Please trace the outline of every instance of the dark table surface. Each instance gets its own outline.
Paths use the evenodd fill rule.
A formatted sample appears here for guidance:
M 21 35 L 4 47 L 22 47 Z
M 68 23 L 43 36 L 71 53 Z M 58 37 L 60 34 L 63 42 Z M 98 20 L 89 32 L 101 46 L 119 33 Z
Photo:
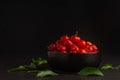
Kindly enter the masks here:
M 105 76 L 103 77 L 94 77 L 96 76 L 88 77 L 80 77 L 79 75 L 73 74 L 60 74 L 60 75 L 55 77 L 39 78 L 39 79 L 34 77 L 36 76 L 33 74 L 31 74 L 23 72 L 7 72 L 7 70 L 13 67 L 17 66 L 21 64 L 29 64 L 29 61 L 30 63 L 32 57 L 36 58 L 41 55 L 37 54 L 39 53 L 31 53 L 33 54 L 29 53 L 31 54 L 27 53 L 15 53 L 17 54 L 13 53 L 15 54 L 11 53 L 3 53 L 5 54 L 2 53 L 1 57 L 0 55 L 0 64 L 1 62 L 0 69 L 0 80 L 120 80 L 120 70 L 113 70 L 103 71 L 103 72 Z M 103 63 L 112 63 L 114 65 L 118 65 L 120 64 L 119 60 L 120 62 L 120 55 L 117 54 L 117 55 L 106 54 L 105 56 L 104 54 Z

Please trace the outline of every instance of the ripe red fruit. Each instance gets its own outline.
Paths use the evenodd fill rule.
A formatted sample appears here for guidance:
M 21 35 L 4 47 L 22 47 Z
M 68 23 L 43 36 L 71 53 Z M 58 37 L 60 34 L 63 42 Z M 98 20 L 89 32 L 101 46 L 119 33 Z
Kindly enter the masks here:
M 78 47 L 80 48 L 84 48 L 86 46 L 86 42 L 84 40 L 80 40 L 77 44 Z
M 66 35 L 63 36 L 59 39 L 62 41 L 68 40 L 70 38 Z
M 96 45 L 94 44 L 92 45 L 95 50 L 98 49 Z
M 79 48 L 75 45 L 73 45 L 74 46 L 71 46 L 69 51 L 71 52 L 69 53 L 78 53 L 79 52 Z
M 92 43 L 91 42 L 87 42 L 87 45 L 92 45 Z
M 95 44 L 91 45 L 93 46 L 94 52 L 99 52 L 99 51 L 96 45 Z
M 94 52 L 94 49 L 92 45 L 91 45 L 87 48 L 88 52 Z
M 82 53 L 87 53 L 87 50 L 85 49 L 80 49 L 79 52 Z
M 49 51 L 55 51 L 56 49 L 56 45 L 52 43 L 52 44 L 49 45 L 48 48 Z
M 91 54 L 93 52 L 99 52 L 99 51 L 95 44 L 92 44 L 92 43 L 88 41 L 86 42 L 85 40 L 81 40 L 79 36 L 76 34 L 77 35 L 73 35 L 69 37 L 70 36 L 64 35 L 59 39 L 61 40 L 57 40 L 55 44 L 51 44 L 48 46 L 48 50 L 51 51 L 55 52 L 68 53 L 66 52 L 75 53 L 81 53 L 85 54 L 83 53 L 88 54 L 86 53 Z
M 98 52 L 99 51 L 97 47 L 95 47 L 97 46 L 93 44 L 91 45 L 87 45 L 86 48 L 88 52 Z
M 64 46 L 69 47 L 73 45 L 73 43 L 69 40 L 65 40 L 63 43 Z
M 71 36 L 70 39 L 73 43 L 76 43 L 80 41 L 80 37 L 75 35 L 73 36 Z
M 57 39 L 56 44 L 60 44 L 63 45 L 63 42 L 61 40 L 58 40 Z
M 66 47 L 59 44 L 56 44 L 57 51 L 60 52 L 65 52 L 66 51 Z

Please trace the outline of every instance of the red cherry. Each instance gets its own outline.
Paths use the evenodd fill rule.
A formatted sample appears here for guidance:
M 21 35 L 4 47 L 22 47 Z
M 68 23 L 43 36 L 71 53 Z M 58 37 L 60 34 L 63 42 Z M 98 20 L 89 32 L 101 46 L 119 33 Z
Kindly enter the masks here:
M 92 44 L 93 45 L 87 45 L 86 49 L 87 49 L 88 52 L 99 52 L 98 47 L 97 49 L 96 45 Z
M 63 45 L 63 42 L 61 40 L 58 40 L 57 39 L 56 44 L 60 44 Z
M 91 45 L 93 46 L 94 52 L 99 52 L 99 51 L 96 45 L 95 44 Z
M 87 50 L 85 49 L 80 49 L 79 52 L 82 53 L 87 53 Z
M 94 44 L 92 45 L 94 49 L 98 49 L 96 45 Z
M 87 42 L 87 45 L 92 45 L 92 43 L 91 42 Z
M 87 48 L 88 52 L 94 52 L 93 46 L 91 45 Z
M 56 45 L 58 52 L 65 52 L 66 51 L 66 47 L 59 44 L 56 44 Z
M 73 44 L 70 40 L 66 40 L 63 42 L 64 46 L 69 47 L 73 45 Z
M 68 40 L 70 38 L 66 35 L 63 36 L 59 39 L 62 41 Z
M 70 47 L 70 51 L 68 52 L 73 53 L 78 53 L 79 52 L 79 48 L 75 45 L 74 45 Z
M 85 47 L 86 46 L 86 42 L 84 40 L 80 40 L 77 44 L 78 47 L 81 48 Z
M 56 45 L 52 43 L 52 44 L 49 45 L 48 48 L 49 51 L 55 51 L 56 49 Z
M 87 43 L 85 48 L 89 48 L 90 44 L 89 46 Z
M 80 37 L 75 35 L 73 36 L 71 36 L 70 39 L 73 43 L 76 43 L 80 41 Z

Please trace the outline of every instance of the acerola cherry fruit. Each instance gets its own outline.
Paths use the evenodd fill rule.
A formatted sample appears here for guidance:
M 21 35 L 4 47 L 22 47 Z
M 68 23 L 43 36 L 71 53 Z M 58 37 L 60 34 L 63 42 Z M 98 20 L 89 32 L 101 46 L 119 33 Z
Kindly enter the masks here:
M 73 37 L 72 35 L 70 39 L 73 43 L 77 43 L 80 42 L 80 37 L 75 35 Z
M 56 44 L 56 47 L 59 52 L 65 52 L 66 51 L 66 47 L 59 44 Z
M 78 53 L 79 52 L 79 48 L 75 45 L 74 45 L 70 47 L 70 53 Z
M 73 45 L 73 43 L 69 40 L 65 40 L 63 43 L 64 46 L 69 47 Z
M 95 53 L 99 52 L 99 51 L 96 45 L 90 42 L 91 41 L 86 41 L 82 39 L 81 38 L 80 36 L 76 35 L 66 36 L 68 35 L 64 35 L 60 37 L 61 38 L 54 43 L 56 44 L 53 43 L 48 46 L 48 51 L 53 52 L 68 53 L 73 53 L 77 54 L 75 53 L 82 54 L 92 54 L 92 52 L 97 52 Z
M 63 41 L 65 41 L 69 39 L 70 38 L 66 35 L 62 36 L 60 39 Z
M 82 40 L 78 42 L 77 45 L 79 48 L 84 48 L 86 46 L 86 42 L 83 40 Z
M 87 50 L 85 49 L 80 49 L 79 52 L 82 53 L 87 53 Z
M 55 51 L 56 49 L 56 45 L 52 43 L 52 44 L 49 45 L 48 48 L 49 51 Z

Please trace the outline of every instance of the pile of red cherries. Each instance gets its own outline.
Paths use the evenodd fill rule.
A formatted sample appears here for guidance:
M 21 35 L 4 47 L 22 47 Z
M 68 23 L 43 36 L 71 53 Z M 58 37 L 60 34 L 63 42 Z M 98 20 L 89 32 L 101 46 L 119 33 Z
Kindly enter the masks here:
M 48 51 L 51 52 L 58 52 L 66 54 L 66 53 L 81 54 L 90 54 L 99 52 L 99 51 L 96 45 L 88 41 L 86 41 L 82 39 L 81 38 L 81 37 L 77 35 L 73 35 L 69 36 L 68 35 L 64 35 L 60 37 L 61 38 L 54 43 L 51 43 L 48 47 Z

